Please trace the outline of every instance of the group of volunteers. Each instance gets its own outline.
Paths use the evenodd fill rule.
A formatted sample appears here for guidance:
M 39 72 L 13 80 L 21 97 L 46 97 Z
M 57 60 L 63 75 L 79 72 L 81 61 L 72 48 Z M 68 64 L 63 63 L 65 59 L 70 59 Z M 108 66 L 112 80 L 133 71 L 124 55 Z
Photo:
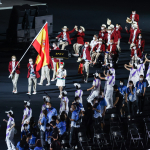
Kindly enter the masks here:
M 41 149 L 50 150 L 58 150 L 62 148 L 61 141 L 64 139 L 69 137 L 69 144 L 72 148 L 74 143 L 74 148 L 77 149 L 79 145 L 78 140 L 78 134 L 81 124 L 85 126 L 87 136 L 90 141 L 93 137 L 92 124 L 99 125 L 102 131 L 104 127 L 105 114 L 107 109 L 116 109 L 116 111 L 120 117 L 128 116 L 128 119 L 134 119 L 135 113 L 142 114 L 143 112 L 145 98 L 147 83 L 147 81 L 150 87 L 150 66 L 149 66 L 146 74 L 146 78 L 144 78 L 145 70 L 145 63 L 150 61 L 144 53 L 145 42 L 138 24 L 139 20 L 139 16 L 134 9 L 129 18 L 125 21 L 131 25 L 130 29 L 125 27 L 126 32 L 130 34 L 129 42 L 131 53 L 131 60 L 128 65 L 124 65 L 125 69 L 129 70 L 130 72 L 128 80 L 125 85 L 125 80 L 121 79 L 120 82 L 120 86 L 115 84 L 116 75 L 115 64 L 121 52 L 120 44 L 122 27 L 118 22 L 115 27 L 112 23 L 110 19 L 107 19 L 108 28 L 105 24 L 102 24 L 101 29 L 97 35 L 95 34 L 91 42 L 84 42 L 85 33 L 85 29 L 82 25 L 78 30 L 78 26 L 75 26 L 70 32 L 66 25 L 62 28 L 62 32 L 57 36 L 58 42 L 54 42 L 50 50 L 65 50 L 67 46 L 71 44 L 70 34 L 76 31 L 77 42 L 73 44 L 74 53 L 73 55 L 78 57 L 79 67 L 78 72 L 82 77 L 82 81 L 86 83 L 88 82 L 89 70 L 91 64 L 94 65 L 98 62 L 100 55 L 103 55 L 104 62 L 103 66 L 106 68 L 102 75 L 96 72 L 93 75 L 93 79 L 92 86 L 86 90 L 91 92 L 87 99 L 87 108 L 85 111 L 83 104 L 83 96 L 84 94 L 80 83 L 73 83 L 76 89 L 73 101 L 69 107 L 69 101 L 66 90 L 64 90 L 67 73 L 64 62 L 59 62 L 58 58 L 50 59 L 50 64 L 41 68 L 41 78 L 38 84 L 42 86 L 45 79 L 47 79 L 46 87 L 50 85 L 50 81 L 56 81 L 56 85 L 59 89 L 60 106 L 59 110 L 53 107 L 51 102 L 52 100 L 50 96 L 43 96 L 44 103 L 41 108 L 41 113 L 40 113 L 37 125 L 32 115 L 32 110 L 30 105 L 30 101 L 24 101 L 24 105 L 25 107 L 21 124 L 21 139 L 15 147 L 14 143 L 15 125 L 14 115 L 12 110 L 6 112 L 9 119 L 3 121 L 7 122 L 6 139 L 8 150 L 43 150 Z M 31 95 L 31 87 L 33 82 L 33 94 L 36 94 L 37 80 L 40 76 L 36 69 L 36 65 L 31 57 L 27 65 L 28 71 L 27 75 L 28 81 L 28 90 L 27 94 Z M 11 77 L 13 85 L 13 93 L 17 94 L 17 83 L 20 72 L 20 64 L 16 67 L 18 62 L 13 54 L 8 68 L 10 73 L 16 68 Z M 105 85 L 102 90 L 101 81 L 105 79 Z M 53 76 L 50 80 L 50 69 L 53 69 Z M 128 112 L 124 111 L 127 104 Z M 113 100 L 113 94 L 115 91 L 115 100 Z M 71 117 L 67 117 L 69 112 L 71 113 Z M 75 137 L 75 141 L 73 142 L 73 137 Z M 135 111 L 135 105 L 137 109 Z

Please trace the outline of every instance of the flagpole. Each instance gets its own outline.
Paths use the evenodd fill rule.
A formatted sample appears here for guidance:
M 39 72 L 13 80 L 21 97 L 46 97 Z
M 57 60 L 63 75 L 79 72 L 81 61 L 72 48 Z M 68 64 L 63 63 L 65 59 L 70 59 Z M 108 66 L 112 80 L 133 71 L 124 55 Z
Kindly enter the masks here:
M 47 20 L 41 29 L 36 36 L 32 41 L 31 43 L 21 58 L 11 73 L 8 78 L 10 78 L 15 70 L 18 66 L 21 61 L 30 48 L 33 43 L 39 34 L 47 23 Z

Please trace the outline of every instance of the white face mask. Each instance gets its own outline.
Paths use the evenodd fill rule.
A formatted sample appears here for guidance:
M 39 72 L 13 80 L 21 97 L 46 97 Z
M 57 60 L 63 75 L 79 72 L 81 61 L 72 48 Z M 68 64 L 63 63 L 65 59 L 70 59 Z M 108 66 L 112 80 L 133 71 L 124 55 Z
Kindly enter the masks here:
M 80 34 L 82 31 L 83 30 L 79 30 Z
M 70 111 L 72 111 L 72 108 L 70 108 Z
M 33 62 L 29 62 L 31 66 L 33 63 Z
M 60 68 L 62 69 L 63 67 L 61 64 Z
M 102 44 L 101 40 L 99 43 L 100 44 Z
M 120 83 L 120 85 L 123 85 L 123 83 Z
M 137 47 L 133 47 L 134 51 L 136 48 Z
M 79 103 L 79 100 L 76 100 L 77 103 Z
M 132 13 L 134 16 L 136 12 L 132 12 Z
M 144 78 L 139 78 L 140 81 L 144 80 L 142 79 Z
M 49 108 L 49 105 L 46 105 L 46 108 Z
M 104 30 L 104 27 L 101 27 L 101 30 Z
M 96 103 L 98 103 L 97 99 L 95 102 Z
M 142 36 L 139 36 L 139 38 L 142 38 Z
M 46 127 L 47 130 L 51 129 L 49 128 L 51 127 Z
M 134 25 L 132 28 L 135 29 Z
M 25 127 L 25 130 L 29 129 L 27 128 L 29 127 Z
M 54 48 L 56 45 L 53 45 Z
M 129 84 L 129 87 L 131 87 L 133 86 Z
M 110 29 L 108 32 L 109 33 L 111 33 Z
M 119 27 L 120 26 L 116 26 L 117 30 Z
M 13 58 L 12 57 L 12 61 L 15 61 L 17 59 Z
M 112 45 L 112 42 L 109 43 Z
M 64 32 L 66 32 L 66 29 L 63 29 Z
M 95 40 L 95 37 L 93 37 L 93 40 Z
M 88 45 L 85 45 L 85 47 L 88 47 Z

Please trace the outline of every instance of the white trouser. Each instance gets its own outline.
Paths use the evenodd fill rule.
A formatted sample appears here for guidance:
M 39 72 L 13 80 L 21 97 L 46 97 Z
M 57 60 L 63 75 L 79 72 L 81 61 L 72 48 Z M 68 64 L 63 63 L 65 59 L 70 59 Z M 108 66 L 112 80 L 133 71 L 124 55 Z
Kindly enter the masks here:
M 6 142 L 8 149 L 9 150 L 16 150 L 14 144 L 14 142 L 13 137 L 6 137 Z
M 56 76 L 56 72 L 57 62 L 54 62 L 54 60 L 52 60 L 53 62 L 53 68 L 54 66 L 53 73 L 53 78 L 54 80 Z
M 81 44 L 75 43 L 73 46 L 73 48 L 75 52 L 75 54 L 79 54 L 79 47 L 83 45 Z
M 61 51 L 62 49 L 63 51 L 68 44 L 67 40 L 66 42 L 64 42 L 63 41 L 59 43 L 59 46 L 62 45 Z
M 89 71 L 89 62 L 87 61 L 85 61 L 84 68 L 85 68 L 86 76 L 86 81 L 88 81 Z
M 29 77 L 28 80 L 28 92 L 31 93 L 32 79 L 33 81 L 33 91 L 36 92 L 37 80 L 37 78 L 35 77 L 31 77 L 33 78 Z
M 105 59 L 104 57 L 106 65 L 107 65 L 112 59 L 109 53 L 105 53 Z
M 17 83 L 19 76 L 20 75 L 15 72 L 14 76 L 12 78 L 13 87 L 13 91 L 17 91 Z
M 87 99 L 87 101 L 93 105 L 92 101 L 95 100 L 93 99 L 99 95 L 99 91 L 91 91 L 91 93 Z
M 48 66 L 43 66 L 41 70 L 41 78 L 40 83 L 43 84 L 43 80 L 46 78 L 47 78 L 47 82 L 50 83 L 50 68 L 49 70 Z
M 113 90 L 106 90 L 105 98 L 107 103 L 107 107 L 113 107 Z
M 118 39 L 117 49 L 120 50 L 120 39 Z

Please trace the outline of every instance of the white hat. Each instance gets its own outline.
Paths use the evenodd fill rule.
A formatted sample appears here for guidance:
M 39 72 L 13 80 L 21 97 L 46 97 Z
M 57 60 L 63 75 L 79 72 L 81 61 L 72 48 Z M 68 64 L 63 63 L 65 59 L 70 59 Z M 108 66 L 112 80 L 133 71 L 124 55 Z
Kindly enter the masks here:
M 67 29 L 68 30 L 67 26 L 65 26 L 61 29 Z
M 93 74 L 94 76 L 99 77 L 99 74 L 97 72 Z
M 77 62 L 81 62 L 82 60 L 83 59 L 79 57 L 77 61 Z
M 85 28 L 82 26 L 79 27 L 84 31 L 82 32 L 85 32 Z
M 111 21 L 108 17 L 107 19 L 107 25 L 110 25 L 111 23 Z
M 131 48 L 135 46 L 134 42 L 133 44 L 132 42 L 130 48 L 131 46 Z
M 30 102 L 28 101 L 24 101 L 25 104 L 26 102 L 26 106 L 30 106 Z
M 65 90 L 61 92 L 64 93 L 66 95 L 67 95 L 67 91 L 66 92 Z
M 106 28 L 106 25 L 105 24 L 101 24 L 103 25 L 101 26 Z
M 109 26 L 112 28 L 114 28 L 114 25 L 112 24 Z
M 81 88 L 81 85 L 78 83 L 74 83 L 75 88 L 77 86 L 79 88 Z
M 99 41 L 102 41 L 102 38 L 99 38 Z
M 132 20 L 131 19 L 127 17 L 126 22 L 131 24 L 132 22 Z
M 108 29 L 109 30 L 113 29 L 109 26 Z
M 7 111 L 4 112 L 8 114 L 9 113 L 13 114 L 13 111 L 11 110 Z
M 43 100 L 44 98 L 46 102 L 50 102 L 50 97 L 46 96 L 43 96 Z

